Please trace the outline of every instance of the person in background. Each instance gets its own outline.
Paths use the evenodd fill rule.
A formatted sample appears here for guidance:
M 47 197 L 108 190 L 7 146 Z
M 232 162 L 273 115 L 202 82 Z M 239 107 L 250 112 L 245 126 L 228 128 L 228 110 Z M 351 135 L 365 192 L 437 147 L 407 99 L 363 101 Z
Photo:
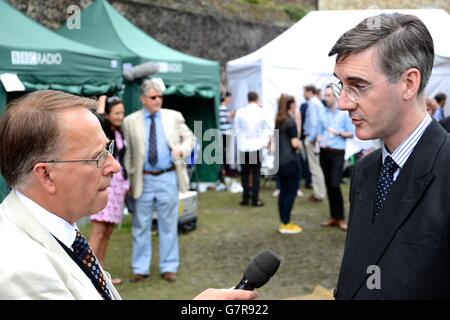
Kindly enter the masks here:
M 162 108 L 163 100 L 162 90 L 159 84 L 152 80 L 144 80 L 141 87 L 141 94 L 140 98 L 143 108 L 127 116 L 124 121 L 123 129 L 127 143 L 127 150 L 124 163 L 130 178 L 131 190 L 131 195 L 135 202 L 135 211 L 132 217 L 132 274 L 131 282 L 139 282 L 149 277 L 152 254 L 151 229 L 154 208 L 156 210 L 159 242 L 159 268 L 162 278 L 169 282 L 175 282 L 180 261 L 179 256 L 178 233 L 178 192 L 187 192 L 189 184 L 185 158 L 191 154 L 195 144 L 195 136 L 186 124 L 184 118 L 181 113 L 170 109 Z
M 230 111 L 229 107 L 231 100 L 231 93 L 227 91 L 221 98 L 221 101 L 219 109 L 219 127 L 221 132 L 222 138 L 222 157 L 223 164 L 219 166 L 219 180 L 221 183 L 225 183 L 224 176 L 231 176 L 231 171 L 230 167 L 228 163 L 229 156 L 227 156 L 227 142 L 231 139 L 232 133 L 232 124 L 234 112 Z
M 308 102 L 308 106 L 306 114 L 304 127 L 305 133 L 304 145 L 305 147 L 308 160 L 308 163 L 312 178 L 313 190 L 313 194 L 310 196 L 309 201 L 316 203 L 324 200 L 326 196 L 326 190 L 324 176 L 320 166 L 319 155 L 320 150 L 317 139 L 319 118 L 322 111 L 325 108 L 319 99 L 316 94 L 316 88 L 312 85 L 304 86 L 304 97 Z
M 343 172 L 344 168 L 346 140 L 353 137 L 354 133 L 354 127 L 347 112 L 338 110 L 337 105 L 337 99 L 333 91 L 333 85 L 328 85 L 325 90 L 325 104 L 326 108 L 320 116 L 319 120 L 318 139 L 320 146 L 320 163 L 325 179 L 331 218 L 321 224 L 326 227 L 335 226 L 342 230 L 347 230 L 347 225 L 344 214 L 344 203 L 340 185 L 342 180 Z
M 444 107 L 446 103 L 446 95 L 443 93 L 437 93 L 434 98 L 437 104 L 437 107 L 434 113 L 434 117 L 438 122 L 443 119 L 445 118 L 444 111 Z
M 427 97 L 425 98 L 426 108 L 427 112 L 431 115 L 429 116 L 434 116 L 434 114 L 438 106 L 437 107 L 437 103 L 433 98 Z
M 124 104 L 118 96 L 108 97 L 102 104 L 103 99 L 98 101 L 96 113 L 105 134 L 109 140 L 114 141 L 115 145 L 113 156 L 120 164 L 121 170 L 112 177 L 111 184 L 108 190 L 109 195 L 107 206 L 100 212 L 91 216 L 90 217 L 92 227 L 89 239 L 89 244 L 96 255 L 101 265 L 104 265 L 107 250 L 110 238 L 116 226 L 121 222 L 125 201 L 125 197 L 129 188 L 129 183 L 127 179 L 127 173 L 124 166 L 124 158 L 126 146 L 121 127 L 125 114 Z M 114 285 L 118 285 L 122 283 L 121 279 L 116 278 L 111 280 Z
M 304 187 L 308 189 L 312 189 L 312 180 L 311 173 L 309 169 L 308 160 L 305 148 L 301 148 L 299 153 L 300 161 L 301 175 L 301 179 L 304 178 L 305 180 Z M 304 146 L 305 132 L 304 133 L 305 121 L 306 115 L 308 107 L 308 102 L 306 101 L 301 104 L 299 108 L 301 116 L 301 128 L 300 139 L 303 146 Z M 301 186 L 301 182 L 300 180 L 300 184 Z
M 234 118 L 233 127 L 237 141 L 237 145 L 239 152 L 239 162 L 242 166 L 241 175 L 241 181 L 243 189 L 243 198 L 239 205 L 246 206 L 250 205 L 250 197 L 252 207 L 260 207 L 265 205 L 259 198 L 262 149 L 269 145 L 270 140 L 270 136 L 273 132 L 273 121 L 264 108 L 259 103 L 259 98 L 256 92 L 250 91 L 248 94 L 248 105 L 237 110 Z
M 300 112 L 297 107 L 295 101 L 295 99 L 291 99 L 292 97 L 288 100 L 289 104 L 287 108 L 288 108 L 288 112 L 289 116 L 293 118 L 295 122 L 297 130 L 297 133 L 299 133 L 301 129 L 302 125 L 302 120 Z M 271 194 L 275 197 L 278 197 L 280 192 L 280 183 L 278 175 L 276 178 L 276 190 Z M 300 184 L 301 176 L 299 182 L 299 187 L 297 193 L 298 198 L 303 196 L 303 194 L 301 190 Z M 286 100 L 285 94 L 282 94 L 279 99 L 283 98 L 284 96 L 284 100 Z M 301 149 L 302 145 L 301 142 L 298 149 Z M 301 175 L 301 165 L 300 167 L 300 177 Z M 278 104 L 280 101 L 280 99 L 279 101 L 278 99 Z M 297 154 L 298 152 L 300 150 L 297 150 Z
M 295 122 L 295 113 L 296 105 L 294 97 L 288 95 L 282 94 L 278 103 L 278 110 L 275 122 L 275 129 L 279 130 L 278 149 L 279 167 L 277 175 L 280 186 L 280 192 L 278 198 L 278 203 L 279 215 L 281 223 L 278 229 L 281 234 L 296 234 L 302 232 L 302 227 L 296 224 L 290 222 L 291 218 L 291 212 L 299 189 L 300 173 L 299 161 L 297 151 L 300 147 L 300 141 L 298 137 L 298 129 L 300 124 Z

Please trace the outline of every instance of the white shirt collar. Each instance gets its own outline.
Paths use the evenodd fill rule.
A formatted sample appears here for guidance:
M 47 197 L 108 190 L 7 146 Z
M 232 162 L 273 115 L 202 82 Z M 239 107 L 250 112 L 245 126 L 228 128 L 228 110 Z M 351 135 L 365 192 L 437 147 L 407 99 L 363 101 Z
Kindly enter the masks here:
M 76 231 L 77 227 L 76 224 L 72 224 L 56 215 L 50 212 L 43 208 L 35 202 L 16 189 L 15 188 L 15 193 L 21 202 L 26 208 L 38 221 L 40 223 L 54 236 L 70 249 L 76 237 Z
M 386 157 L 390 155 L 395 162 L 399 167 L 401 169 L 404 165 L 411 154 L 414 148 L 429 125 L 432 121 L 432 119 L 428 113 L 426 113 L 425 117 L 417 127 L 405 141 L 401 143 L 399 147 L 391 154 L 388 151 L 385 145 L 383 143 L 382 152 L 382 158 L 383 164 Z

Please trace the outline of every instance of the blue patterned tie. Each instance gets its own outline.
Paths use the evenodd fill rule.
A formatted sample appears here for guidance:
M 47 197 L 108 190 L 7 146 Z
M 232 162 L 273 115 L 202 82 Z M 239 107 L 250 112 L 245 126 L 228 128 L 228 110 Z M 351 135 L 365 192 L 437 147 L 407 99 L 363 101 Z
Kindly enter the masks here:
M 106 300 L 111 300 L 111 294 L 106 284 L 104 277 L 97 260 L 87 241 L 81 233 L 77 229 L 76 234 L 76 238 L 72 246 L 74 252 L 80 259 L 93 275 L 98 282 L 102 290 L 98 290 L 100 295 Z
M 155 114 L 151 114 L 153 115 L 150 115 L 151 121 L 150 133 L 149 146 L 149 160 L 148 158 L 149 163 L 153 166 L 155 166 L 158 160 L 157 147 L 156 133 L 155 120 Z
M 378 177 L 376 192 L 376 196 L 373 210 L 372 223 L 374 222 L 379 212 L 382 208 L 387 195 L 390 190 L 393 183 L 393 178 L 395 172 L 399 167 L 392 158 L 389 154 L 385 159 L 384 163 L 381 169 L 381 171 Z

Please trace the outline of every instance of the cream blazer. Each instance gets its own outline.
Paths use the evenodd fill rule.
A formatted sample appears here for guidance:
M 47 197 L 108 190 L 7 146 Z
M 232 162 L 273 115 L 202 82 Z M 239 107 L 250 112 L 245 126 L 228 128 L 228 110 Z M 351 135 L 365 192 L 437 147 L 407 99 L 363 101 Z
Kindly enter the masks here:
M 141 195 L 143 187 L 143 178 L 144 164 L 146 160 L 145 150 L 148 142 L 147 135 L 145 131 L 144 110 L 141 109 L 125 117 L 123 124 L 123 131 L 127 145 L 124 163 L 128 176 L 132 190 L 132 197 L 136 199 Z M 170 149 L 176 148 L 182 151 L 185 158 L 190 155 L 195 145 L 195 136 L 187 126 L 181 113 L 173 110 L 161 108 L 161 120 L 165 137 Z M 189 179 L 186 167 L 186 163 L 184 159 L 179 159 L 175 162 L 178 184 L 178 188 L 180 192 L 185 192 L 189 190 Z
M 95 300 L 102 299 L 90 280 L 80 268 L 64 250 L 51 234 L 34 217 L 19 200 L 13 190 L 0 205 L 0 300 L 7 299 L 46 299 L 63 300 L 84 299 Z M 109 274 L 103 271 L 109 288 L 115 299 L 122 299 L 111 283 L 111 278 Z

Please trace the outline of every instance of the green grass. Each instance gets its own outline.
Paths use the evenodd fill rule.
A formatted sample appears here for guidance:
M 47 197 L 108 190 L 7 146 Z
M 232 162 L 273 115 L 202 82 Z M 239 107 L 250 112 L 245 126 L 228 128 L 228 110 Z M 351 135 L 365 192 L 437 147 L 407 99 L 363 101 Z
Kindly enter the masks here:
M 131 216 L 125 216 L 122 226 L 113 233 L 106 259 L 105 267 L 113 276 L 122 278 L 125 282 L 117 288 L 124 299 L 190 299 L 208 287 L 229 288 L 238 283 L 244 270 L 254 256 L 264 249 L 271 249 L 281 257 L 282 262 L 278 271 L 266 285 L 258 290 L 260 299 L 282 299 L 310 293 L 318 284 L 330 289 L 335 287 L 339 270 L 345 238 L 345 233 L 336 228 L 330 229 L 321 227 L 320 223 L 328 217 L 328 202 L 312 204 L 306 200 L 311 191 L 303 189 L 305 196 L 297 199 L 292 215 L 292 222 L 300 223 L 305 229 L 302 233 L 295 235 L 283 235 L 278 233 L 277 229 L 279 222 L 276 198 L 270 196 L 274 189 L 273 182 L 262 187 L 261 196 L 266 205 L 261 208 L 243 207 L 239 206 L 241 194 L 233 194 L 226 192 L 208 192 L 199 194 L 197 230 L 179 236 L 181 261 L 177 282 L 169 283 L 161 279 L 158 267 L 158 239 L 156 235 L 152 236 L 152 261 L 150 277 L 144 281 L 136 284 L 128 282 L 132 273 L 130 265 L 131 257 Z M 343 185 L 344 198 L 347 198 L 348 190 L 347 185 Z M 88 226 L 83 232 L 89 233 Z

